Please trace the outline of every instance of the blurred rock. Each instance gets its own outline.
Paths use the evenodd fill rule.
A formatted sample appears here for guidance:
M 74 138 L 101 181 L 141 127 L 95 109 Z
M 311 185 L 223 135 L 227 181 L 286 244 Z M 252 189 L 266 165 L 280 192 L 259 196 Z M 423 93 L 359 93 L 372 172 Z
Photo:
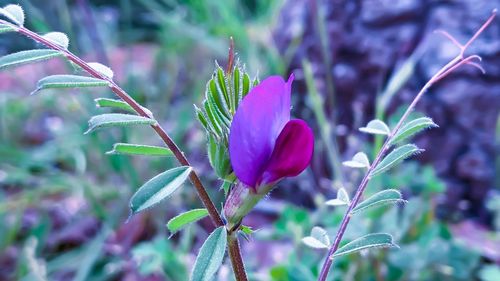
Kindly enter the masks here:
M 416 67 L 414 74 L 397 95 L 391 100 L 387 113 L 392 114 L 401 106 L 408 104 L 423 85 L 435 72 L 457 54 L 458 48 L 443 36 L 432 32 L 438 29 L 446 30 L 461 42 L 465 43 L 500 3 L 496 1 L 486 0 L 471 1 L 407 0 L 398 1 L 384 0 L 346 1 L 299 0 L 284 6 L 274 34 L 280 50 L 285 51 L 298 35 L 288 32 L 281 32 L 292 26 L 303 26 L 302 43 L 298 46 L 289 66 L 289 70 L 300 69 L 303 58 L 311 61 L 318 87 L 323 95 L 327 96 L 326 77 L 331 75 L 334 83 L 336 104 L 333 112 L 326 103 L 327 112 L 336 114 L 338 123 L 351 127 L 350 131 L 355 132 L 359 122 L 366 122 L 374 117 L 376 94 L 380 92 L 395 69 L 418 49 L 423 52 Z M 486 221 L 485 195 L 493 185 L 494 173 L 492 164 L 497 156 L 495 145 L 495 125 L 500 112 L 500 27 L 497 18 L 469 49 L 469 53 L 476 53 L 483 58 L 482 64 L 487 72 L 484 76 L 475 68 L 464 66 L 431 89 L 423 98 L 417 108 L 434 119 L 441 127 L 416 139 L 418 145 L 427 150 L 419 159 L 433 164 L 441 178 L 447 179 L 448 187 L 443 210 L 439 212 L 449 218 L 457 217 L 452 212 L 459 212 L 459 202 L 469 202 L 468 215 Z M 324 16 L 324 22 L 329 44 L 327 51 L 333 62 L 328 70 L 322 52 L 321 40 L 317 26 L 318 9 Z M 308 108 L 295 108 L 295 115 L 310 116 Z M 306 92 L 304 80 L 296 79 L 296 90 Z M 346 153 L 346 137 L 339 137 L 341 151 Z M 324 169 L 316 159 L 314 169 L 323 173 Z M 324 166 L 328 166 L 327 159 L 322 159 Z

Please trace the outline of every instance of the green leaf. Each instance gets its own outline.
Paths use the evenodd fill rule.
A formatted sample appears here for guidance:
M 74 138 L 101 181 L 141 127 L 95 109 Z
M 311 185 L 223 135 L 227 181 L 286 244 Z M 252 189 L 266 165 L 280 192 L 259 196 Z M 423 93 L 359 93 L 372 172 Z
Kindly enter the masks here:
M 358 152 L 353 156 L 352 160 L 346 161 L 345 160 L 342 164 L 345 166 L 353 168 L 368 168 L 370 167 L 370 163 L 368 158 L 366 154 L 362 152 Z
M 114 77 L 114 72 L 109 67 L 104 65 L 100 63 L 95 62 L 91 62 L 87 64 L 89 65 L 89 66 L 99 73 L 111 79 Z
M 209 121 L 208 124 L 209 124 L 211 129 L 215 135 L 221 136 L 222 134 L 222 130 L 223 130 L 220 125 L 222 121 L 219 120 L 214 113 L 211 106 L 209 106 L 210 102 L 209 101 L 205 101 L 203 105 Z
M 375 233 L 373 234 L 369 234 L 362 237 L 356 239 L 348 243 L 342 247 L 337 250 L 330 258 L 332 259 L 335 257 L 349 254 L 360 251 L 365 249 L 376 248 L 380 248 L 399 247 L 395 244 L 394 244 L 392 236 L 390 234 L 382 233 Z
M 113 145 L 113 149 L 105 154 L 121 154 L 136 155 L 159 156 L 172 156 L 173 154 L 171 150 L 167 148 L 163 147 L 145 145 L 141 145 L 124 143 L 117 143 Z
M 239 68 L 235 67 L 232 76 L 233 74 L 233 97 L 234 101 L 233 102 L 232 113 L 234 114 L 239 105 L 242 96 L 241 91 L 242 93 L 242 89 L 240 85 L 242 84 L 242 78 L 240 74 L 241 73 Z
M 67 35 L 61 32 L 51 32 L 41 36 L 44 38 L 66 49 L 69 47 L 69 39 Z
M 360 203 L 350 212 L 353 214 L 363 211 L 369 208 L 382 206 L 384 205 L 402 203 L 406 202 L 406 200 L 402 199 L 402 194 L 397 190 L 393 189 L 389 189 L 378 192 Z
M 363 127 L 359 129 L 362 132 L 372 134 L 389 135 L 390 133 L 390 129 L 383 121 L 376 119 L 369 122 L 366 127 Z
M 37 49 L 31 50 L 23 51 L 7 55 L 0 58 L 0 70 L 8 67 L 17 66 L 50 59 L 56 57 L 63 56 L 63 53 L 54 50 L 44 49 Z
M 212 135 L 208 135 L 208 151 L 209 161 L 217 176 L 223 179 L 231 172 L 231 165 L 228 153 L 228 149 L 224 143 L 215 139 Z
M 32 94 L 44 89 L 55 88 L 73 88 L 92 87 L 107 86 L 108 82 L 107 81 L 91 77 L 72 75 L 51 75 L 53 76 L 48 76 L 39 80 L 37 84 L 37 88 Z
M 245 97 L 249 92 L 250 91 L 251 83 L 249 75 L 246 73 L 244 73 L 242 81 L 242 96 L 241 98 Z
M 227 235 L 225 227 L 221 226 L 214 230 L 207 239 L 202 246 L 198 255 L 195 262 L 190 280 L 193 281 L 208 281 L 213 280 L 214 276 L 217 272 L 222 263 L 225 253 L 227 241 Z
M 250 235 L 254 233 L 254 230 L 249 226 L 242 225 L 240 226 L 240 230 L 243 234 L 247 235 Z
M 216 85 L 215 77 L 208 82 L 206 93 L 206 100 L 207 100 L 214 104 L 214 108 L 215 106 L 221 114 L 225 116 L 223 117 L 229 118 L 230 115 L 228 111 L 228 105 L 226 102 L 220 89 L 221 88 Z
M 89 129 L 83 134 L 87 134 L 101 128 L 109 127 L 114 126 L 140 125 L 152 125 L 156 124 L 156 121 L 152 119 L 140 116 L 128 114 L 110 113 L 112 114 L 105 114 L 93 116 L 89 121 Z
M 349 205 L 350 203 L 350 201 L 349 196 L 347 192 L 344 188 L 340 188 L 337 192 L 337 198 L 325 202 L 326 205 L 335 206 Z
M 187 179 L 192 170 L 192 168 L 188 166 L 182 166 L 168 170 L 156 176 L 151 179 L 138 189 L 138 190 L 132 197 L 130 201 L 130 207 L 132 215 L 151 207 L 159 203 L 168 197 L 180 187 Z
M 218 107 L 213 97 L 213 95 L 207 95 L 207 98 L 205 102 L 208 103 L 210 110 L 213 114 L 216 119 L 216 122 L 223 128 L 229 128 L 231 123 L 231 122 L 227 116 L 222 112 L 226 110 L 223 107 L 222 109 Z M 225 113 L 228 114 L 229 116 L 229 113 Z
M 371 176 L 375 176 L 380 174 L 390 169 L 405 159 L 412 156 L 422 152 L 423 150 L 412 144 L 406 144 L 395 149 L 388 154 L 376 167 L 371 174 Z
M 229 193 L 229 191 L 231 187 L 234 182 L 234 181 L 232 182 L 227 180 L 223 180 L 223 182 L 220 187 L 219 190 L 223 190 L 224 192 L 224 197 L 227 197 Z
M 434 123 L 432 119 L 428 117 L 422 117 L 413 120 L 409 122 L 402 126 L 391 140 L 391 144 L 395 144 L 401 142 L 426 129 L 431 128 L 438 127 L 438 125 Z
M 259 77 L 256 76 L 253 81 L 252 84 L 253 87 L 258 86 L 256 85 L 260 84 L 260 80 Z
M 15 29 L 9 26 L 2 24 L 0 24 L 0 33 L 11 32 L 15 31 Z
M 209 127 L 208 123 L 207 118 L 201 109 L 194 105 L 195 110 L 196 114 L 197 117 L 199 121 L 205 129 L 207 131 L 209 131 Z
M 302 240 L 303 243 L 312 248 L 319 249 L 328 249 L 330 245 L 330 240 L 327 231 L 320 227 L 316 226 L 311 230 L 311 232 L 310 236 L 304 237 Z
M 20 26 L 23 26 L 25 21 L 25 15 L 23 9 L 20 5 L 11 4 L 1 8 L 0 9 L 0 15 L 4 16 L 15 23 Z
M 167 223 L 167 227 L 171 233 L 171 236 L 188 224 L 195 222 L 207 216 L 208 215 L 208 211 L 207 210 L 203 208 L 204 209 L 194 209 L 183 213 L 173 218 Z
M 222 93 L 225 101 L 226 105 L 230 105 L 231 103 L 227 87 L 226 77 L 225 76 L 224 71 L 222 68 L 218 67 L 216 71 L 217 71 L 217 79 L 216 83 L 218 91 Z
M 123 101 L 114 99 L 104 98 L 98 98 L 94 100 L 96 104 L 97 107 L 107 107 L 119 109 L 135 113 L 135 111 L 130 105 Z

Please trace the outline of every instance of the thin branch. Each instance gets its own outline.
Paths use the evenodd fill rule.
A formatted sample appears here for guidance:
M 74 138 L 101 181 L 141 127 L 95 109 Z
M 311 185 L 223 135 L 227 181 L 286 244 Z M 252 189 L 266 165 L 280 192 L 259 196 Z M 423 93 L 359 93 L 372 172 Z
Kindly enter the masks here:
M 246 272 L 242 258 L 240 247 L 237 235 L 237 232 L 228 233 L 227 240 L 228 238 L 228 254 L 230 258 L 233 270 L 236 280 L 240 281 L 247 280 Z
M 446 31 L 444 30 L 437 30 L 434 32 L 442 35 L 448 39 L 456 46 L 461 50 L 463 49 L 463 45 L 456 40 L 453 36 Z
M 17 32 L 26 36 L 50 48 L 61 52 L 65 55 L 67 59 L 71 61 L 89 73 L 93 77 L 104 80 L 108 82 L 112 91 L 120 98 L 134 109 L 138 115 L 153 119 L 155 118 L 150 114 L 136 101 L 129 95 L 110 78 L 98 72 L 90 66 L 83 60 L 69 51 L 26 28 L 17 26 L 0 19 L 0 24 L 4 24 L 14 28 Z M 190 175 L 190 179 L 196 190 L 200 199 L 207 210 L 214 225 L 217 227 L 226 225 L 214 205 L 196 172 L 193 170 Z M 248 281 L 237 238 L 228 243 L 228 250 L 230 254 L 234 272 L 237 281 Z M 158 135 L 172 152 L 181 165 L 191 166 L 184 154 L 157 121 L 155 124 L 151 126 Z M 234 52 L 232 40 L 230 54 Z
M 493 20 L 496 15 L 496 8 L 490 17 L 479 29 L 467 43 L 461 48 L 461 52 L 452 60 L 444 66 L 427 82 L 416 96 L 388 137 L 382 147 L 380 151 L 364 176 L 342 220 L 341 224 L 334 241 L 329 251 L 320 273 L 318 280 L 321 281 L 325 281 L 328 275 L 333 262 L 332 256 L 338 248 L 345 232 L 351 217 L 351 212 L 359 202 L 368 183 L 371 178 L 371 174 L 389 150 L 392 139 L 398 132 L 401 127 L 415 107 L 418 102 L 426 91 L 437 82 L 445 77 L 458 67 L 464 64 L 470 64 L 473 59 L 479 58 L 479 56 L 473 55 L 466 58 L 463 56 L 467 48 L 485 29 Z M 459 43 L 454 38 L 450 36 L 452 41 Z
M 9 22 L 0 19 L 0 24 L 4 24 L 13 28 L 19 33 L 24 35 L 42 44 L 51 49 L 62 52 L 66 57 L 66 58 L 82 68 L 92 76 L 96 78 L 104 80 L 108 82 L 112 91 L 125 102 L 131 106 L 135 110 L 138 115 L 149 118 L 154 119 L 154 117 L 149 115 L 140 104 L 136 101 L 121 88 L 110 78 L 100 73 L 94 69 L 86 62 L 66 49 L 32 31 L 22 26 L 13 25 Z M 215 206 L 211 200 L 196 172 L 193 170 L 190 175 L 190 179 L 194 186 L 202 203 L 207 209 L 214 225 L 215 226 L 223 226 L 224 223 Z M 155 124 L 151 126 L 164 142 L 168 148 L 172 151 L 178 162 L 182 165 L 190 166 L 189 162 L 183 153 L 157 121 Z

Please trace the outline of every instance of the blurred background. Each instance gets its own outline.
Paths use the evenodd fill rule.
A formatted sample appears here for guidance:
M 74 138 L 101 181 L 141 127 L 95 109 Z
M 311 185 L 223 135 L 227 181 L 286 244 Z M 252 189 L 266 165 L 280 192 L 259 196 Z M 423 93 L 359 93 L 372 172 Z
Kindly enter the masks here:
M 316 133 L 316 151 L 311 167 L 298 177 L 286 180 L 243 221 L 256 230 L 249 242 L 242 241 L 244 258 L 252 280 L 316 280 L 325 252 L 309 249 L 300 242 L 318 224 L 334 235 L 345 209 L 324 206 L 341 185 L 352 193 L 363 174 L 343 168 L 340 164 L 361 150 L 373 157 L 383 140 L 361 134 L 357 129 L 376 117 L 394 125 L 419 88 L 442 66 L 457 54 L 457 48 L 433 30 L 444 29 L 464 43 L 496 8 L 500 8 L 500 0 L 293 0 L 204 1 L 144 0 L 51 0 L 16 0 L 27 12 L 27 27 L 38 32 L 61 31 L 70 37 L 70 50 L 90 61 L 99 61 L 115 70 L 115 80 L 141 103 L 149 108 L 186 153 L 208 187 L 216 205 L 222 206 L 223 195 L 207 161 L 204 131 L 195 119 L 193 104 L 200 104 L 216 62 L 225 66 L 230 35 L 234 38 L 236 51 L 250 73 L 263 78 L 271 74 L 294 75 L 292 115 L 307 120 Z M 114 129 L 83 136 L 89 117 L 104 111 L 94 107 L 93 98 L 114 96 L 107 90 L 52 91 L 29 97 L 38 79 L 50 74 L 75 73 L 75 68 L 59 59 L 0 72 L 0 280 L 187 280 L 199 247 L 213 227 L 207 218 L 169 239 L 165 223 L 177 213 L 201 206 L 190 183 L 171 199 L 126 223 L 129 196 L 147 179 L 177 164 L 175 159 L 104 155 L 116 141 L 161 145 L 159 138 L 148 128 Z M 397 250 L 378 250 L 337 259 L 331 280 L 500 280 L 500 22 L 497 18 L 469 50 L 482 56 L 486 75 L 471 67 L 463 67 L 431 89 L 417 107 L 416 115 L 429 115 L 441 127 L 421 134 L 414 142 L 427 151 L 370 183 L 367 194 L 386 188 L 399 188 L 409 202 L 403 206 L 378 209 L 353 219 L 344 238 L 349 239 L 377 231 L 390 232 L 401 247 Z M 40 46 L 23 37 L 9 33 L 0 35 L 0 55 Z M 233 280 L 228 260 L 220 271 L 217 280 Z M 0 0 L 0 7 L 14 2 Z

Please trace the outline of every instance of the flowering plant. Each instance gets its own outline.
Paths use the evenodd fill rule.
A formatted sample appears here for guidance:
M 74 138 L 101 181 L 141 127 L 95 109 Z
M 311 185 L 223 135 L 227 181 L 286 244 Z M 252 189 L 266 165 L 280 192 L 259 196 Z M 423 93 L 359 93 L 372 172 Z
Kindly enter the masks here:
M 156 119 L 150 110 L 142 106 L 113 81 L 113 70 L 99 63 L 85 61 L 69 51 L 69 38 L 64 34 L 56 31 L 41 35 L 24 27 L 25 13 L 19 5 L 8 5 L 0 9 L 0 33 L 15 32 L 27 36 L 47 48 L 18 52 L 0 58 L 0 70 L 23 64 L 32 63 L 58 57 L 68 60 L 82 72 L 77 75 L 54 75 L 43 78 L 38 83 L 35 93 L 47 89 L 98 87 L 109 87 L 120 99 L 99 98 L 94 101 L 99 108 L 105 107 L 121 112 L 96 115 L 90 119 L 87 134 L 111 126 L 149 125 L 164 143 L 165 147 L 126 143 L 116 143 L 111 153 L 130 154 L 141 154 L 150 156 L 174 155 L 180 165 L 159 174 L 143 184 L 131 198 L 129 203 L 132 216 L 157 205 L 178 189 L 189 179 L 205 208 L 191 210 L 172 218 L 166 225 L 173 235 L 188 224 L 209 216 L 215 228 L 202 245 L 191 274 L 191 280 L 209 280 L 213 278 L 223 261 L 227 249 L 236 280 L 247 280 L 239 243 L 239 233 L 251 234 L 251 230 L 241 224 L 244 218 L 283 178 L 296 176 L 307 168 L 313 155 L 314 145 L 314 133 L 304 120 L 290 118 L 293 74 L 285 81 L 281 76 L 272 76 L 260 81 L 251 77 L 235 58 L 232 44 L 230 48 L 227 70 L 217 66 L 213 76 L 207 83 L 205 99 L 201 107 L 195 106 L 195 114 L 206 132 L 208 156 L 212 168 L 221 181 L 225 196 L 222 213 L 215 206 L 200 178 L 182 151 Z M 367 169 L 352 199 L 344 188 L 340 188 L 336 198 L 326 203 L 332 206 L 348 206 L 332 244 L 325 230 L 318 226 L 313 228 L 310 236 L 303 238 L 304 243 L 312 247 L 328 249 L 328 253 L 317 279 L 326 280 L 335 257 L 371 248 L 397 246 L 391 235 L 386 233 L 371 233 L 340 246 L 351 217 L 366 209 L 384 205 L 405 202 L 400 192 L 394 189 L 384 190 L 363 201 L 363 193 L 371 179 L 387 171 L 405 159 L 423 151 L 413 144 L 402 144 L 422 130 L 438 126 L 427 116 L 408 121 L 411 112 L 426 91 L 460 66 L 469 65 L 482 69 L 476 61 L 481 59 L 477 55 L 465 56 L 465 51 L 477 37 L 494 19 L 494 13 L 466 44 L 461 44 L 447 33 L 442 33 L 461 49 L 458 55 L 438 71 L 424 86 L 392 130 L 381 120 L 372 120 L 359 131 L 387 137 L 384 144 L 372 162 L 365 153 L 359 152 L 343 164 L 348 167 Z

